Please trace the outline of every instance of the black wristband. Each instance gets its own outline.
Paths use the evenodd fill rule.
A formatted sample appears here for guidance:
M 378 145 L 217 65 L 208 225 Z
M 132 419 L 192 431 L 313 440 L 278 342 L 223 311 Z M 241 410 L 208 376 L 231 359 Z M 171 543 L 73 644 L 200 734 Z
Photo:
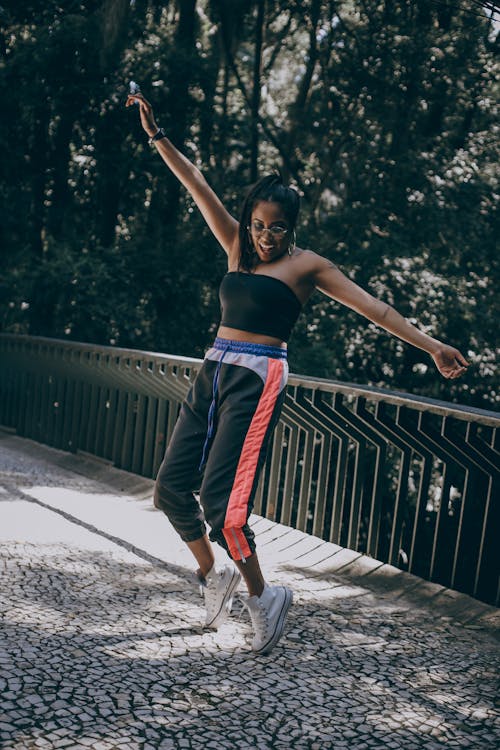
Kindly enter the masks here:
M 149 139 L 148 143 L 151 145 L 156 142 L 156 141 L 166 137 L 166 133 L 164 129 L 165 128 L 159 128 L 156 134 Z

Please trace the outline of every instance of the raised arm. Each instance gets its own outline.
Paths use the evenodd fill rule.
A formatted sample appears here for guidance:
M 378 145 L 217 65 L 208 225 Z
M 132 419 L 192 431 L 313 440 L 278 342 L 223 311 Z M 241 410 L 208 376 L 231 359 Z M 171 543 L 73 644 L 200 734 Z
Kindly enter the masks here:
M 165 135 L 154 141 L 155 146 L 166 164 L 191 195 L 212 232 L 229 257 L 238 252 L 238 223 L 229 213 L 197 167 L 188 160 L 171 142 Z M 132 106 L 137 102 L 140 109 L 141 123 L 149 138 L 153 138 L 160 130 L 156 122 L 152 108 L 150 104 L 141 93 L 128 95 L 126 106 Z
M 446 378 L 457 378 L 466 371 L 468 363 L 460 351 L 424 333 L 413 325 L 389 305 L 374 297 L 349 279 L 327 259 L 316 256 L 313 275 L 315 287 L 330 297 L 353 309 L 397 337 L 427 352 L 432 357 L 439 372 Z

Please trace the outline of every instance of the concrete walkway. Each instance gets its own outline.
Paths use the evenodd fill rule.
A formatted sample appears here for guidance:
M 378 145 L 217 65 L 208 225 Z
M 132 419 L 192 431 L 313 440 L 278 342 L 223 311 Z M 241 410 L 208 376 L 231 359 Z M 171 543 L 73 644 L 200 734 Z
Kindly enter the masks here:
M 285 636 L 269 657 L 255 657 L 250 650 L 250 625 L 247 613 L 235 613 L 217 632 L 201 629 L 202 601 L 190 578 L 195 565 L 161 513 L 151 508 L 151 482 L 115 469 L 90 457 L 70 455 L 0 432 L 0 547 L 2 571 L 0 592 L 0 746 L 8 750 L 75 748 L 148 750 L 173 748 L 262 750 L 404 748 L 487 750 L 500 747 L 500 723 L 494 705 L 500 657 L 495 632 L 499 624 L 498 610 L 330 544 L 257 517 L 252 518 L 265 573 L 270 582 L 287 582 L 296 595 Z

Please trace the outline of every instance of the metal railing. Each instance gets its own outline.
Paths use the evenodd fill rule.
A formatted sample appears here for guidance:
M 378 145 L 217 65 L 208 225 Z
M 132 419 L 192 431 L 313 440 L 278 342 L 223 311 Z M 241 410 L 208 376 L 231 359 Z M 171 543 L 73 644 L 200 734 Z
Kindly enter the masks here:
M 493 604 L 498 604 L 500 530 L 499 453 L 500 414 L 389 391 L 291 374 L 281 421 L 277 426 L 255 501 L 255 512 L 466 593 Z M 0 336 L 0 423 L 25 436 L 67 451 L 84 451 L 108 460 L 118 467 L 149 477 L 155 476 L 176 420 L 179 406 L 199 368 L 200 360 L 148 352 L 4 334 Z

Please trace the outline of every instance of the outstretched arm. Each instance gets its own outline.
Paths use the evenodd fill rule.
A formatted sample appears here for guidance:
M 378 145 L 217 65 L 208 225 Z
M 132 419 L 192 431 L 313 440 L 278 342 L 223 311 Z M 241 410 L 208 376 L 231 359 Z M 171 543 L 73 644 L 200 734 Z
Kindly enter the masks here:
M 353 309 L 392 334 L 430 354 L 433 359 L 438 370 L 445 378 L 457 378 L 466 371 L 468 363 L 460 351 L 424 333 L 410 323 L 391 306 L 374 297 L 349 279 L 327 259 L 316 256 L 317 260 L 313 276 L 316 287 L 325 294 Z
M 166 136 L 154 141 L 155 145 L 163 160 L 191 195 L 215 237 L 229 256 L 237 252 L 238 240 L 238 223 L 229 213 L 197 167 L 190 162 L 171 142 Z M 150 138 L 156 135 L 159 130 L 150 104 L 141 93 L 128 95 L 126 106 L 131 106 L 136 103 L 139 105 L 142 126 Z

